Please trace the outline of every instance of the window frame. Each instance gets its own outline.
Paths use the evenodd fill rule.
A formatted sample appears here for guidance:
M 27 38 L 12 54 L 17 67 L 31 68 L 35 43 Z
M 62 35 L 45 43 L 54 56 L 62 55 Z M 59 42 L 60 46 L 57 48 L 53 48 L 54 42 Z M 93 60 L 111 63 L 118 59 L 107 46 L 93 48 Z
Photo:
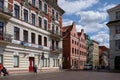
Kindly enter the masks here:
M 120 25 L 116 25 L 115 28 L 115 32 L 116 34 L 120 34 Z
M 0 63 L 4 64 L 3 63 L 3 55 L 0 54 Z
M 36 1 L 36 0 L 32 0 L 31 2 L 33 7 L 34 5 L 35 7 Z
M 40 35 L 38 35 L 38 45 L 42 45 L 42 36 Z
M 47 46 L 47 37 L 44 37 L 44 46 Z
M 44 11 L 47 15 L 48 9 L 47 3 L 44 3 Z
M 27 30 L 23 30 L 23 41 L 28 42 L 28 31 Z
M 20 6 L 16 4 L 14 4 L 14 17 L 18 18 L 19 20 L 20 16 Z
M 0 9 L 3 9 L 4 5 L 4 1 L 2 0 L 0 0 L 0 3 L 3 5 L 0 5 Z
M 35 33 L 32 32 L 31 35 L 31 43 L 34 44 L 35 44 L 36 38 L 35 40 L 36 36 Z
M 35 21 L 36 18 L 34 13 L 31 14 L 32 21 L 32 25 L 35 25 L 35 23 L 36 19 Z
M 115 12 L 116 16 L 116 20 L 120 20 L 120 11 L 116 11 L 118 12 Z
M 38 20 L 39 22 L 39 28 L 42 28 L 42 18 L 41 17 L 37 18 L 40 20 Z
M 39 10 L 42 10 L 42 5 L 43 5 L 41 0 L 39 0 L 39 4 L 38 4 L 39 6 Z M 41 5 L 40 6 L 40 4 L 41 4 Z
M 14 29 L 14 39 L 16 40 L 20 40 L 20 28 L 19 28 L 15 26 Z
M 14 67 L 19 67 L 19 56 L 15 55 L 14 56 Z M 15 62 L 15 60 L 16 62 L 15 57 L 17 58 L 17 66 Z
M 48 26 L 48 22 L 45 18 L 44 20 L 44 29 L 47 30 Z
M 28 15 L 29 16 L 28 12 L 29 14 L 28 10 L 24 9 L 24 21 L 27 22 L 28 22 L 28 17 L 29 19 Z

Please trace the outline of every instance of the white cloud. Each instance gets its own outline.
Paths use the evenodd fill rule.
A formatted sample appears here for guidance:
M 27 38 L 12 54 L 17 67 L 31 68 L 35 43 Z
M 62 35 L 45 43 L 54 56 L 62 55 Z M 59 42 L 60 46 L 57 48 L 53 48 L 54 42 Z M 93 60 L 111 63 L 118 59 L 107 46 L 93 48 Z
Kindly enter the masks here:
M 84 10 L 90 7 L 99 2 L 99 0 L 77 0 L 73 1 L 65 0 L 58 0 L 59 6 L 65 10 L 66 14 L 72 14 L 78 12 L 82 10 Z
M 100 45 L 104 45 L 108 47 L 109 47 L 109 34 L 104 31 L 100 31 L 99 33 L 98 31 L 98 34 L 92 36 L 91 38 L 94 40 L 98 41 L 100 44 Z
M 61 8 L 62 7 L 65 10 L 67 17 L 66 19 L 63 19 L 63 24 L 64 26 L 71 25 L 73 21 L 74 20 L 70 20 L 68 16 L 72 16 L 72 18 L 75 14 L 75 16 L 79 16 L 80 18 L 76 23 L 79 23 L 77 24 L 76 24 L 76 28 L 78 32 L 82 30 L 80 29 L 84 29 L 85 33 L 86 33 L 91 36 L 91 38 L 100 43 L 100 45 L 104 45 L 108 47 L 109 47 L 109 29 L 106 25 L 107 20 L 108 16 L 107 12 L 105 11 L 108 9 L 116 5 L 112 4 L 110 4 L 108 5 L 107 3 L 103 4 L 99 7 L 95 8 L 96 10 L 97 11 L 92 10 L 88 10 L 91 8 L 89 7 L 93 7 L 93 5 L 98 3 L 100 1 L 98 0 L 71 0 L 73 1 L 69 0 L 59 0 L 59 4 Z
M 70 25 L 74 22 L 72 20 L 68 19 L 63 19 L 63 27 L 66 26 Z
M 83 25 L 91 23 L 99 23 L 106 20 L 107 14 L 108 13 L 96 11 L 82 11 L 76 14 L 80 15 L 81 18 L 79 22 L 81 23 L 79 24 L 83 24 Z
M 109 6 L 106 2 L 103 6 L 104 7 L 100 7 L 99 10 L 100 11 L 105 11 L 105 12 L 109 9 L 116 6 L 115 4 L 109 4 Z

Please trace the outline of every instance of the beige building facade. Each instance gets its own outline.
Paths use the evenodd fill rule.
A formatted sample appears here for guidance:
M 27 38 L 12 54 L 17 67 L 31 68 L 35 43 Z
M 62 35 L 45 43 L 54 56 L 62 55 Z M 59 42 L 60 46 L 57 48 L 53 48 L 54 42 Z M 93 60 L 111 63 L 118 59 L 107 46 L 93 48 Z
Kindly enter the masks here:
M 37 65 L 39 70 L 58 69 L 59 69 L 59 65 L 63 64 L 62 63 L 62 47 L 61 32 L 60 30 L 62 26 L 62 14 L 65 12 L 58 6 L 57 1 L 58 0 L 50 0 L 52 1 L 46 0 L 0 0 L 0 63 L 2 63 L 12 74 L 12 72 L 31 71 L 29 72 L 33 71 L 33 67 L 36 65 Z
M 108 9 L 109 18 L 109 22 L 107 24 L 108 28 L 109 26 L 110 32 L 110 69 L 113 69 L 120 70 L 120 4 L 110 9 Z

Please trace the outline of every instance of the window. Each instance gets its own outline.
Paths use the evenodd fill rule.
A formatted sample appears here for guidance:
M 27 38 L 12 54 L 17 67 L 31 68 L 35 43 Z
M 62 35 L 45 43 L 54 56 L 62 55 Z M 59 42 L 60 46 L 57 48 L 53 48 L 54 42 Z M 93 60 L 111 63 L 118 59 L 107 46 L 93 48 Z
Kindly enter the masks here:
M 28 22 L 28 12 L 25 8 L 24 10 L 24 21 L 27 22 Z
M 1 39 L 3 35 L 3 31 L 4 23 L 2 22 L 0 22 L 0 39 Z
M 47 37 L 44 37 L 44 46 L 47 46 Z
M 19 67 L 19 56 L 14 56 L 14 67 Z
M 44 67 L 44 59 L 41 59 L 41 66 Z
M 31 33 L 31 43 L 35 44 L 35 33 Z
M 42 36 L 40 35 L 38 35 L 38 45 L 42 45 Z
M 119 20 L 120 20 L 120 11 L 116 12 L 116 19 Z
M 58 34 L 58 26 L 56 26 L 56 34 Z
M 5 0 L 0 0 L 0 9 L 3 9 L 4 4 L 3 1 Z
M 25 42 L 28 42 L 28 31 L 24 30 L 23 31 L 23 38 Z
M 20 14 L 20 7 L 18 5 L 14 4 L 14 16 L 17 18 L 19 18 Z
M 72 48 L 72 53 L 74 53 L 74 48 Z
M 3 63 L 3 57 L 4 56 L 0 55 L 0 63 Z
M 116 34 L 120 34 L 120 25 L 115 27 L 116 33 Z
M 55 59 L 53 59 L 53 67 L 55 67 Z
M 53 67 L 59 67 L 59 59 L 53 59 Z
M 120 50 L 120 40 L 116 40 L 115 42 L 115 46 L 117 50 Z
M 41 66 L 44 67 L 49 67 L 50 65 L 50 59 L 48 58 L 43 58 L 45 59 L 41 59 Z
M 44 12 L 47 13 L 47 5 L 48 4 L 44 3 Z
M 47 58 L 44 58 L 44 67 L 47 67 Z
M 39 10 L 42 10 L 42 2 L 43 1 L 39 0 Z
M 32 5 L 35 6 L 35 0 L 32 0 Z
M 20 36 L 20 29 L 16 27 L 14 27 L 14 38 L 15 40 L 19 40 Z
M 59 43 L 60 42 L 56 41 L 56 47 L 58 50 Z
M 48 67 L 50 67 L 50 58 L 48 58 Z
M 54 33 L 54 24 L 52 24 L 52 33 Z
M 39 17 L 39 26 L 41 29 L 42 25 L 42 19 L 43 18 Z
M 35 14 L 32 13 L 32 24 L 35 25 Z
M 74 40 L 72 40 L 73 45 L 74 44 Z
M 58 20 L 58 12 L 56 12 L 56 20 Z
M 47 30 L 47 20 L 44 20 L 44 29 Z
M 52 11 L 52 17 L 54 17 L 55 12 L 53 8 Z

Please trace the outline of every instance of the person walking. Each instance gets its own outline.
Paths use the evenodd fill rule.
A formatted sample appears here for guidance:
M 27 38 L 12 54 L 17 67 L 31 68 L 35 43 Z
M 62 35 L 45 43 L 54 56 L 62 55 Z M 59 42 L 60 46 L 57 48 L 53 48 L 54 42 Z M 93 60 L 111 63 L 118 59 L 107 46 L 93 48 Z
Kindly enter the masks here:
M 36 64 L 34 67 L 34 73 L 37 73 L 37 70 L 38 68 Z

